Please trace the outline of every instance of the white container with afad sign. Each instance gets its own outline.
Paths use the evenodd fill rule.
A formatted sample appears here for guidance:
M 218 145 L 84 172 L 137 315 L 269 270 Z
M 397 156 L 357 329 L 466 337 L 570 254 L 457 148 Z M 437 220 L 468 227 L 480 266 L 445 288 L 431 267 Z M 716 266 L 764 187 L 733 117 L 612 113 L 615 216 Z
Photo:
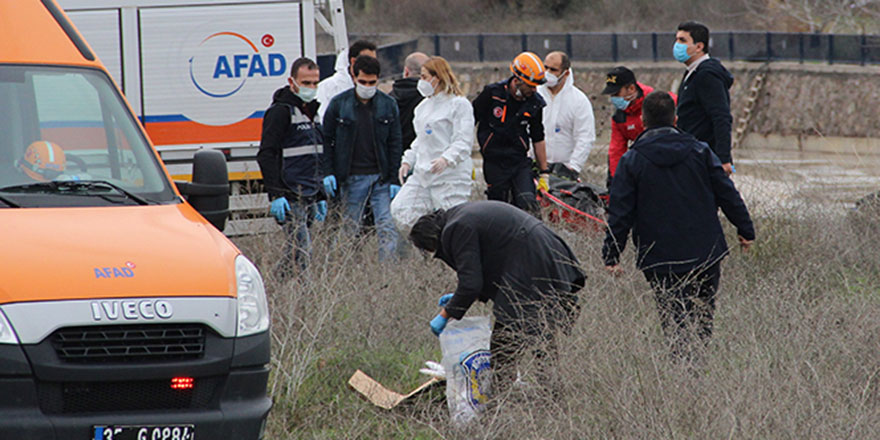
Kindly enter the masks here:
M 447 380 L 446 397 L 451 419 L 454 425 L 463 426 L 476 419 L 485 408 L 491 394 L 492 374 L 489 348 L 491 333 L 489 316 L 467 317 L 460 320 L 450 319 L 445 329 L 440 335 L 442 358 L 441 362 L 446 372 Z
M 271 104 L 273 91 L 286 85 L 291 65 L 301 55 L 316 59 L 316 23 L 332 26 L 334 34 L 345 35 L 341 0 L 330 1 L 338 10 L 327 20 L 313 0 L 59 0 L 60 4 L 105 64 L 111 75 L 124 92 L 175 180 L 191 181 L 192 156 L 197 149 L 208 148 L 222 150 L 228 159 L 230 180 L 234 182 L 262 178 L 255 159 L 259 145 L 263 112 Z M 337 45 L 347 45 L 345 38 L 337 38 Z

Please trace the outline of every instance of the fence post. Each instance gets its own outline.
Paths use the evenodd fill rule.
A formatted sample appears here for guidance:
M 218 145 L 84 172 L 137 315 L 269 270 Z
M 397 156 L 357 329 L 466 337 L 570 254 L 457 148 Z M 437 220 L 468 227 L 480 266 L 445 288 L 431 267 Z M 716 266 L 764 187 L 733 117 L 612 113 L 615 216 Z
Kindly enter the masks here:
M 766 58 L 768 62 L 772 60 L 773 56 L 772 55 L 772 50 L 771 33 L 767 32 L 765 37 L 766 41 Z
M 440 56 L 440 38 L 439 34 L 434 34 L 434 52 L 435 56 Z
M 728 41 L 728 45 L 730 60 L 733 61 L 735 60 L 735 53 L 734 48 L 735 50 L 734 39 L 734 32 L 731 32 L 727 35 L 729 36 Z
M 484 62 L 484 37 L 482 33 L 481 33 L 477 35 L 478 49 L 478 54 L 479 60 L 480 62 Z
M 653 60 L 654 62 L 658 62 L 659 58 L 658 53 L 658 40 L 657 33 L 655 32 L 653 33 L 652 34 L 652 44 Z
M 805 37 L 804 33 L 799 33 L 799 64 L 803 64 L 805 60 Z
M 526 33 L 521 34 L 521 47 L 523 52 L 527 51 L 528 47 L 528 38 Z
M 833 54 L 834 50 L 834 45 L 833 34 L 828 34 L 828 64 L 831 65 L 834 63 L 834 58 Z
M 571 58 L 573 55 L 573 51 L 572 36 L 569 32 L 566 35 L 566 52 Z
M 618 40 L 617 35 L 616 33 L 612 33 L 611 38 L 612 36 L 612 58 L 614 62 L 618 62 Z
M 866 36 L 864 33 L 861 35 L 860 42 L 861 48 L 860 53 L 860 57 L 861 65 L 864 66 L 866 65 L 867 49 L 867 41 Z

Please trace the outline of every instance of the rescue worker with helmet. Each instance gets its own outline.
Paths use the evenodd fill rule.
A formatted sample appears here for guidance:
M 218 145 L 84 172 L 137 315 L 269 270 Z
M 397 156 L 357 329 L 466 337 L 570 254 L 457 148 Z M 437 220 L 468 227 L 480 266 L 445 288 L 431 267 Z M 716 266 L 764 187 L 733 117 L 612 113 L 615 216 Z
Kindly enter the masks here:
M 532 163 L 528 156 L 531 141 L 540 172 L 539 189 L 547 189 L 548 170 L 544 138 L 543 115 L 544 100 L 536 92 L 537 87 L 545 82 L 544 63 L 535 53 L 523 52 L 514 59 L 510 66 L 512 75 L 509 79 L 486 86 L 473 102 L 474 118 L 478 126 L 477 138 L 483 158 L 484 176 L 488 186 L 486 193 L 489 200 L 511 202 L 516 206 L 539 217 L 539 210 L 536 198 L 536 189 L 532 173 Z

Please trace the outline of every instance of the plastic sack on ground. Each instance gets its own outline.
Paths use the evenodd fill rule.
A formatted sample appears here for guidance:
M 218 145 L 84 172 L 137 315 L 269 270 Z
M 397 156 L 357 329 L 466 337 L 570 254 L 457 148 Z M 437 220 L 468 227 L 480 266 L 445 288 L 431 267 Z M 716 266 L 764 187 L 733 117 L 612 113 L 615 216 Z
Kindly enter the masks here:
M 446 373 L 446 397 L 451 419 L 455 425 L 463 425 L 477 418 L 480 412 L 483 411 L 491 393 L 490 337 L 491 333 L 489 316 L 467 317 L 460 320 L 450 319 L 440 337 L 442 356 L 441 363 Z

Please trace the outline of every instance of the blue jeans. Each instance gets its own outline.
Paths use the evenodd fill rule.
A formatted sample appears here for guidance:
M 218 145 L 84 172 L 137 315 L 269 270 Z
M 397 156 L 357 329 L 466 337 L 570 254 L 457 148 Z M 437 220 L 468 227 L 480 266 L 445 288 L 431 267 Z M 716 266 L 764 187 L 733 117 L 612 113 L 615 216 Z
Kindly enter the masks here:
M 287 279 L 293 274 L 294 266 L 302 272 L 306 270 L 309 264 L 311 248 L 311 240 L 309 230 L 316 212 L 316 203 L 304 203 L 300 201 L 292 201 L 285 222 L 282 226 L 286 236 L 281 257 L 275 268 L 275 274 L 278 279 L 283 280 Z
M 379 174 L 369 175 L 350 175 L 341 186 L 341 195 L 345 205 L 344 218 L 346 230 L 353 237 L 357 232 L 368 199 L 371 207 L 379 241 L 379 261 L 385 261 L 395 257 L 398 238 L 398 232 L 393 222 L 390 210 L 390 184 L 381 182 Z

